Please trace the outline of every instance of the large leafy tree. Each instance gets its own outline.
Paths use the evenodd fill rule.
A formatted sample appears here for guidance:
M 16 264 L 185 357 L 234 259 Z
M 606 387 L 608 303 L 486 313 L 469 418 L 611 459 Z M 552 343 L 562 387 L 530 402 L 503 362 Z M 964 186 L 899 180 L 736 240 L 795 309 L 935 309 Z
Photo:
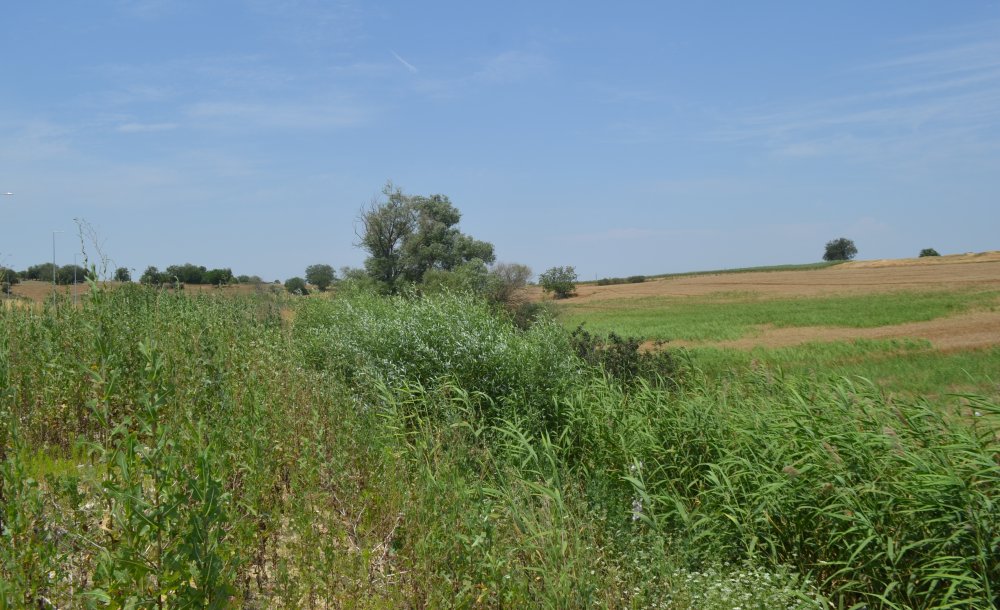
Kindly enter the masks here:
M 234 279 L 233 273 L 230 268 L 221 268 L 208 270 L 203 273 L 201 279 L 201 283 L 213 285 L 220 285 L 232 283 Z
M 487 265 L 495 260 L 493 244 L 475 239 L 462 233 L 457 227 L 462 214 L 451 203 L 446 196 L 434 195 L 430 197 L 412 197 L 409 203 L 415 213 L 415 229 L 402 241 L 403 277 L 410 282 L 420 282 L 428 270 L 452 271 L 465 263 L 478 259 Z
M 369 275 L 389 291 L 394 290 L 403 273 L 402 248 L 404 239 L 414 231 L 415 217 L 408 197 L 389 182 L 383 189 L 384 202 L 374 201 L 362 210 L 359 220 L 358 245 L 367 251 L 369 255 L 364 264 Z
M 452 271 L 475 260 L 488 264 L 495 260 L 493 244 L 472 238 L 458 229 L 461 214 L 445 195 L 433 195 L 429 197 L 407 195 L 390 183 L 383 190 L 384 202 L 374 202 L 362 211 L 360 219 L 359 245 L 370 254 L 364 265 L 368 273 L 388 291 L 396 291 L 401 281 L 420 283 L 429 271 Z
M 321 291 L 325 291 L 336 279 L 336 273 L 332 266 L 325 264 L 315 264 L 307 267 L 305 271 L 305 278 L 308 283 L 314 285 Z
M 853 241 L 846 238 L 843 237 L 827 242 L 823 258 L 826 261 L 845 261 L 853 259 L 856 255 L 858 250 Z
M 0 283 L 7 286 L 14 285 L 19 283 L 19 274 L 12 269 L 4 267 L 0 267 Z
M 192 284 L 202 284 L 204 281 L 204 275 L 207 271 L 206 266 L 198 266 L 190 263 L 186 263 L 181 265 L 172 265 L 167 267 L 165 273 L 171 280 L 175 279 L 181 283 Z

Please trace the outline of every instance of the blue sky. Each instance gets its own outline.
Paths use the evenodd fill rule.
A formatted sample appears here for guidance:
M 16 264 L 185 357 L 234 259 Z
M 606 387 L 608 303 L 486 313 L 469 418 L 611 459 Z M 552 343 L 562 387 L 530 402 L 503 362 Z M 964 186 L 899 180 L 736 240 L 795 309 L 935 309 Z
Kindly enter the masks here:
M 115 264 L 135 268 L 190 262 L 278 280 L 301 274 L 309 263 L 360 266 L 365 254 L 355 247 L 355 218 L 389 178 L 411 194 L 445 193 L 462 212 L 463 231 L 495 244 L 499 260 L 526 263 L 538 272 L 555 265 L 575 265 L 581 278 L 818 261 L 826 241 L 843 235 L 856 241 L 861 259 L 915 256 L 925 246 L 946 253 L 1000 249 L 1000 4 L 996 2 L 502 2 L 368 2 L 304 0 L 66 0 L 4 3 L 0 39 L 0 190 L 16 193 L 1 199 L 0 264 L 20 269 L 50 259 L 54 229 L 60 265 L 77 253 L 74 217 L 95 226 Z

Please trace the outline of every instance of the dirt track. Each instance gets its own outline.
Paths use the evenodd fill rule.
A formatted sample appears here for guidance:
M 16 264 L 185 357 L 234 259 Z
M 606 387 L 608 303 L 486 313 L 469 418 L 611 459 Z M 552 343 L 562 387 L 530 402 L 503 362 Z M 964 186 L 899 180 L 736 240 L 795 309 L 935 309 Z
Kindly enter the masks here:
M 781 298 L 860 294 L 901 291 L 924 292 L 939 290 L 1000 290 L 1000 251 L 932 258 L 851 262 L 820 270 L 755 272 L 690 276 L 652 280 L 644 283 L 607 286 L 581 285 L 571 303 L 594 303 L 615 299 L 700 296 L 750 293 L 766 298 Z M 935 348 L 943 350 L 977 349 L 1000 346 L 1000 311 L 976 311 L 960 315 L 923 322 L 876 328 L 805 327 L 789 328 L 761 327 L 754 335 L 731 341 L 707 343 L 671 342 L 672 345 L 706 345 L 744 349 L 756 347 L 784 347 L 805 343 L 865 339 L 914 338 L 929 340 Z

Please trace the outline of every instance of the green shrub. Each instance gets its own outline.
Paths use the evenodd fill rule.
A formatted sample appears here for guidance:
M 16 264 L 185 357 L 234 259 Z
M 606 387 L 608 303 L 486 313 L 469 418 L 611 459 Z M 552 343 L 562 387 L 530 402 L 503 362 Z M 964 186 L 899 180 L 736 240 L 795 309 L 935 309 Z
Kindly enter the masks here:
M 284 286 L 288 293 L 302 295 L 307 295 L 309 292 L 305 280 L 299 277 L 294 277 L 285 281 Z
M 603 371 L 611 377 L 626 384 L 633 384 L 641 380 L 645 381 L 655 386 L 675 387 L 682 370 L 678 361 L 668 352 L 662 349 L 663 341 L 654 342 L 649 350 L 643 351 L 643 340 L 639 338 L 622 338 L 613 332 L 604 337 L 586 331 L 581 323 L 570 335 L 571 344 L 577 356 L 584 362 Z
M 538 424 L 552 419 L 552 406 L 572 382 L 579 364 L 569 349 L 566 333 L 552 320 L 541 320 L 524 332 L 496 314 L 484 300 L 468 295 L 443 293 L 422 298 L 390 297 L 360 293 L 328 301 L 310 301 L 297 309 L 295 331 L 303 346 L 305 361 L 314 368 L 334 371 L 361 388 L 377 378 L 393 388 L 415 382 L 431 389 L 447 381 L 484 398 L 480 404 L 491 420 L 501 413 L 493 410 L 494 405 L 508 415 L 516 412 Z
M 936 257 L 941 255 L 934 249 L 932 248 L 925 248 L 920 251 L 919 257 Z
M 539 285 L 541 285 L 544 291 L 553 293 L 556 298 L 567 298 L 574 294 L 576 285 L 577 277 L 574 267 L 570 266 L 563 267 L 554 267 L 547 270 L 539 276 Z
M 640 275 L 636 275 L 625 278 L 616 277 L 612 278 L 602 278 L 597 280 L 597 285 L 599 286 L 614 285 L 630 283 L 642 283 L 646 281 L 646 276 Z

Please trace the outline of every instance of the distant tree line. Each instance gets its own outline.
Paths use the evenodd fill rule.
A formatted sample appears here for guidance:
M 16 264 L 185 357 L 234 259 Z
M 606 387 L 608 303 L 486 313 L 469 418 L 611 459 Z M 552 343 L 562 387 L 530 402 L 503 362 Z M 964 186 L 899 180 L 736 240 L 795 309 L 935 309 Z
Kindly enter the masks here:
M 265 284 L 264 280 L 259 275 L 243 275 L 235 276 L 229 268 L 212 269 L 187 263 L 182 265 L 171 265 L 161 272 L 155 265 L 148 267 L 138 281 L 148 285 L 160 285 L 168 283 L 207 284 L 213 285 L 239 283 L 244 284 Z M 0 283 L 14 285 L 22 281 L 33 280 L 47 282 L 53 282 L 53 264 L 49 262 L 31 266 L 20 272 L 0 266 Z M 80 265 L 56 266 L 55 280 L 58 285 L 70 285 L 75 281 L 82 283 L 92 278 L 96 280 L 96 271 Z M 125 267 L 117 267 L 111 275 L 112 280 L 123 283 L 133 281 L 132 271 Z
M 168 266 L 165 271 L 161 271 L 155 266 L 148 266 L 140 278 L 140 283 L 155 286 L 172 283 L 199 285 L 226 285 L 237 281 L 230 268 L 208 269 L 204 266 L 200 266 L 189 263 Z
M 37 280 L 50 282 L 53 281 L 53 268 L 55 268 L 55 280 L 58 285 L 69 285 L 74 283 L 74 280 L 78 282 L 83 282 L 92 275 L 92 272 L 83 266 L 73 264 L 55 267 L 49 262 L 31 266 L 18 274 L 21 280 Z

